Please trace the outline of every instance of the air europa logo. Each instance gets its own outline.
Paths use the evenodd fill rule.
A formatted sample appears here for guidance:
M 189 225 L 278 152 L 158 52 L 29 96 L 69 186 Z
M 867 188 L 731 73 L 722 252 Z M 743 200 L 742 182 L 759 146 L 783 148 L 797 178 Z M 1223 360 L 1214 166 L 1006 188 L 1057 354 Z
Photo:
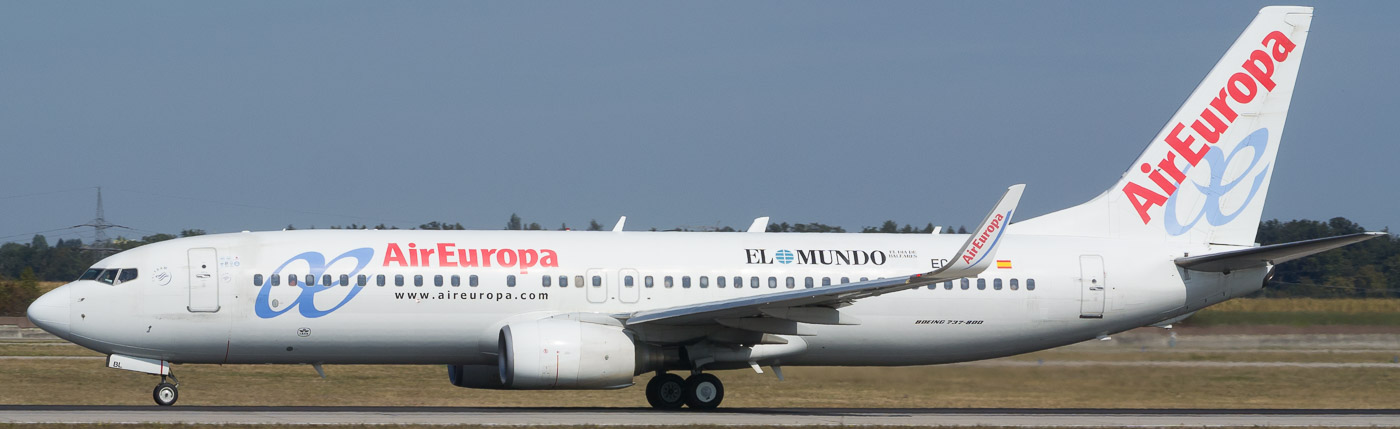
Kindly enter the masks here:
M 884 251 L 846 250 L 824 249 L 820 250 L 814 249 L 809 250 L 799 249 L 794 250 L 784 249 L 776 250 L 771 257 L 766 249 L 746 249 L 746 264 L 775 264 L 824 265 L 884 265 L 888 260 L 888 256 Z
M 1184 192 L 1173 193 L 1164 206 L 1165 210 L 1164 225 L 1168 234 L 1175 236 L 1184 234 L 1192 228 L 1202 219 L 1215 226 L 1225 225 L 1241 213 L 1249 204 L 1262 186 L 1270 165 L 1264 165 L 1259 173 L 1249 176 L 1260 162 L 1267 147 L 1268 137 L 1268 129 L 1258 129 L 1242 140 L 1228 156 L 1222 154 L 1221 148 L 1213 148 L 1201 161 L 1210 166 L 1211 174 L 1207 183 L 1203 185 L 1193 183 L 1195 190 L 1205 197 L 1204 202 L 1200 207 L 1200 211 L 1183 223 L 1177 214 L 1177 200 Z M 1221 197 L 1229 194 L 1247 180 L 1251 183 L 1248 193 L 1236 209 L 1229 213 L 1223 212 Z M 1229 181 L 1224 181 L 1223 174 L 1245 148 L 1252 149 L 1252 158 L 1242 174 Z
M 273 287 L 270 275 L 262 285 L 254 304 L 255 314 L 260 318 L 266 319 L 278 316 L 295 308 L 305 318 L 316 318 L 324 316 L 342 307 L 357 295 L 363 288 L 359 287 L 347 288 L 336 288 L 328 286 L 340 286 L 338 279 L 329 284 L 318 284 L 304 283 L 298 286 L 299 294 L 282 308 L 275 309 L 271 297 Z M 354 267 L 346 273 L 351 277 L 356 275 L 373 260 L 374 250 L 367 247 L 348 251 L 328 261 L 321 252 L 305 252 L 292 257 L 280 265 L 271 275 L 280 276 L 284 270 L 295 263 L 297 271 L 301 270 L 300 263 L 305 263 L 308 270 L 304 272 L 314 279 L 322 279 L 327 270 L 341 261 L 353 261 Z M 336 293 L 346 293 L 343 297 L 328 309 L 323 310 L 316 306 L 316 295 L 336 290 L 332 295 Z
M 395 243 L 388 243 L 382 263 L 383 266 L 415 267 L 488 267 L 519 268 L 521 274 L 528 274 L 529 269 L 536 266 L 545 267 L 558 267 L 558 255 L 553 249 L 481 249 L 459 248 L 453 243 L 439 243 L 430 246 L 418 247 L 417 243 L 409 243 L 405 246 Z
M 1191 125 L 1191 133 L 1184 133 L 1186 126 L 1178 122 L 1163 140 L 1170 148 L 1162 160 L 1158 160 L 1155 171 L 1152 164 L 1144 163 L 1140 166 L 1141 175 L 1135 175 L 1122 189 L 1145 225 L 1153 220 L 1148 212 L 1153 206 L 1164 206 L 1177 192 L 1179 187 L 1186 179 L 1186 171 L 1206 160 L 1217 142 L 1239 116 L 1232 105 L 1239 106 L 1248 104 L 1261 94 L 1270 91 L 1277 86 L 1272 77 L 1277 63 L 1285 62 L 1296 44 L 1281 32 L 1275 31 L 1265 36 L 1261 42 L 1265 49 L 1254 50 L 1240 67 L 1242 71 L 1233 74 Z M 1212 165 L 1212 175 L 1221 175 L 1214 167 L 1224 168 L 1225 162 Z M 1194 149 L 1197 137 L 1205 141 Z M 1144 186 L 1143 175 L 1152 184 Z M 1229 158 L 1239 151 L 1238 146 Z M 1260 153 L 1256 151 L 1256 162 Z

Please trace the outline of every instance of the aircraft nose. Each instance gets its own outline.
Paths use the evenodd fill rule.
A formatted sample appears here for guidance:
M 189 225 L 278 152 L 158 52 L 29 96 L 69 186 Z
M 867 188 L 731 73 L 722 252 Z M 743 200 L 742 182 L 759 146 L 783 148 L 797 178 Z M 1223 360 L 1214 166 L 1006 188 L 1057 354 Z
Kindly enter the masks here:
M 35 325 L 48 332 L 64 339 L 68 339 L 70 332 L 69 322 L 70 318 L 70 308 L 69 293 L 71 289 L 69 285 L 63 285 L 41 296 L 30 305 L 27 311 L 27 316 Z

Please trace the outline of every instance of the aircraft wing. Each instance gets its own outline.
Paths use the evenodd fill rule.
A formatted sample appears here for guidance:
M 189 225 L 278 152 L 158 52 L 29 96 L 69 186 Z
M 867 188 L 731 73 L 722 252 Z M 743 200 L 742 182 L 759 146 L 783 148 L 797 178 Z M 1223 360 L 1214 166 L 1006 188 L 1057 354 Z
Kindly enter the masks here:
M 1206 272 L 1228 272 L 1232 270 L 1261 267 L 1271 264 L 1275 265 L 1332 249 L 1386 235 L 1382 232 L 1368 232 L 1248 248 L 1204 255 L 1176 258 L 1175 263 L 1179 266 L 1190 270 Z
M 762 328 L 797 322 L 823 324 L 853 324 L 852 320 L 843 317 L 834 309 L 847 305 L 856 300 L 949 280 L 977 276 L 993 262 L 997 247 L 1023 192 L 1024 185 L 1018 184 L 1008 188 L 996 205 L 947 265 L 933 272 L 808 289 L 791 290 L 777 293 L 637 312 L 621 316 L 627 326 L 650 325 L 709 325 L 714 324 L 762 332 L 788 330 L 779 328 L 772 330 Z

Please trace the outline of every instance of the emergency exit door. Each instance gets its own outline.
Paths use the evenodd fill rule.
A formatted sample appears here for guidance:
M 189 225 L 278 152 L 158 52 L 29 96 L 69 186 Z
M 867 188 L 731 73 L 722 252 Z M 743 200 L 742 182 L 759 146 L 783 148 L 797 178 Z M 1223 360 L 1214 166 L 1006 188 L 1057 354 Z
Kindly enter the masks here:
M 1104 263 L 1102 257 L 1098 255 L 1081 255 L 1081 318 L 1103 318 L 1106 298 L 1106 286 L 1104 278 Z
M 609 285 L 607 273 L 601 269 L 590 269 L 586 271 L 586 286 L 585 284 L 587 299 L 590 303 L 602 303 L 607 302 L 609 295 Z
M 217 261 L 217 251 L 213 248 L 196 248 L 188 250 L 189 274 L 188 285 L 189 291 L 188 312 L 216 312 L 220 310 L 219 295 L 219 277 Z

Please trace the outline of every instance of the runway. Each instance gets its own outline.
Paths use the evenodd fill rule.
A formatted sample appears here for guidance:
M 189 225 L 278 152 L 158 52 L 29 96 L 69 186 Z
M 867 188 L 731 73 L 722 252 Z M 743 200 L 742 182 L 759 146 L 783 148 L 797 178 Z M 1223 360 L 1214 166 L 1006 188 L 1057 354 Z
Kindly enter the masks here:
M 0 423 L 127 423 L 284 424 L 567 425 L 872 425 L 907 426 L 1007 426 L 1030 427 L 1069 426 L 1196 426 L 1324 426 L 1335 427 L 1400 426 L 1400 409 L 1371 410 L 1261 409 L 1246 410 L 1232 409 L 878 409 L 809 408 L 723 409 L 710 412 L 664 411 L 636 408 L 484 408 L 454 407 L 219 407 L 179 406 L 167 408 L 151 406 L 28 406 L 0 405 Z

